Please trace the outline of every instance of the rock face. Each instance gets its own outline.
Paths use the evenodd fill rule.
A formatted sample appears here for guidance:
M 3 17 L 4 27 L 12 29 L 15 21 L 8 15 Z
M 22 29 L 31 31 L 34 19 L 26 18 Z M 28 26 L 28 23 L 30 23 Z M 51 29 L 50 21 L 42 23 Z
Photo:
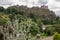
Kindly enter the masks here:
M 18 10 L 20 10 L 24 11 L 26 16 L 29 16 L 29 13 L 32 13 L 36 15 L 40 18 L 55 18 L 56 16 L 54 12 L 49 10 L 48 7 L 48 6 L 35 7 L 29 8 L 26 6 L 21 6 L 15 5 L 17 6 L 11 6 Z

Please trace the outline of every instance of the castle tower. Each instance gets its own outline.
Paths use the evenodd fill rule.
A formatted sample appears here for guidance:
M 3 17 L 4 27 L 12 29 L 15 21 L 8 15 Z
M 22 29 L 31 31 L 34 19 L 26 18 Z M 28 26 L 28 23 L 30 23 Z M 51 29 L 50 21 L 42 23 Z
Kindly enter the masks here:
M 48 9 L 48 6 L 42 5 L 41 8 Z

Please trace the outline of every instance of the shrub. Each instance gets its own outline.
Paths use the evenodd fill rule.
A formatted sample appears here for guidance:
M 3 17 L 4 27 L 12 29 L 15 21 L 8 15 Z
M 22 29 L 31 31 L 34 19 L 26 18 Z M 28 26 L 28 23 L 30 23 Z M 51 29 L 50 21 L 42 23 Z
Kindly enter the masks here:
M 0 6 L 0 12 L 4 12 L 5 9 L 4 8 Z
M 35 34 L 39 33 L 39 27 L 35 24 L 33 24 L 30 28 L 30 33 L 33 35 L 37 35 Z
M 53 40 L 60 40 L 60 34 L 56 32 L 53 37 Z
M 52 25 L 48 26 L 47 26 L 44 32 L 48 35 L 46 36 L 50 36 L 54 34 L 56 30 L 55 29 Z
M 3 25 L 8 21 L 2 18 L 0 18 L 0 25 Z
M 56 32 L 60 33 L 60 24 L 54 24 L 53 27 L 55 28 Z

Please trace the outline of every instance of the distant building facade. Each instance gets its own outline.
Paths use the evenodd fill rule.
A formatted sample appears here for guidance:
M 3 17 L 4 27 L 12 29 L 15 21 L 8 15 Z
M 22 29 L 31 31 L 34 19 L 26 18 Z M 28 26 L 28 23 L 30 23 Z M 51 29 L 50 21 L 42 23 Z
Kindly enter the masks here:
M 48 6 L 42 5 L 41 8 L 48 9 Z

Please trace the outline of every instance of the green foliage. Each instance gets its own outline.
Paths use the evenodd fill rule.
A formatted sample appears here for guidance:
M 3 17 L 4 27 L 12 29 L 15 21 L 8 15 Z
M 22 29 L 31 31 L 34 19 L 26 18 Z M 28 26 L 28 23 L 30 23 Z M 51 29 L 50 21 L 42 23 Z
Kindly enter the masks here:
M 43 24 L 51 24 L 51 20 L 47 18 L 42 20 Z
M 47 26 L 45 30 L 46 35 L 49 36 L 53 35 L 55 32 L 56 31 L 54 27 L 52 26 Z
M 18 14 L 23 15 L 24 15 L 24 11 L 22 10 L 20 10 L 19 12 L 18 10 Z
M 52 19 L 49 18 L 54 16 L 55 14 L 54 15 L 49 13 L 54 13 L 54 12 L 50 12 L 49 9 L 40 9 L 40 8 L 36 8 L 36 9 L 39 9 L 38 11 L 37 10 L 35 10 L 35 8 L 32 8 L 30 10 L 26 8 L 24 8 L 22 9 L 22 8 L 15 6 L 8 7 L 7 9 L 4 9 L 3 7 L 0 7 L 0 12 L 3 12 L 3 15 L 1 15 L 1 17 L 0 17 L 0 25 L 4 25 L 7 21 L 8 20 L 11 21 L 11 23 L 15 26 L 15 24 L 22 27 L 29 28 L 29 30 L 32 35 L 36 35 L 37 33 L 41 32 L 42 29 L 42 25 L 47 24 L 48 25 L 48 24 L 52 24 L 53 23 L 53 24 L 56 23 L 56 21 L 54 21 Z M 53 25 L 53 27 L 47 27 L 46 30 L 44 31 L 47 35 L 52 35 L 55 31 L 60 32 L 60 29 L 57 29 L 60 28 L 60 26 L 57 27 L 56 25 Z M 58 20 L 59 18 L 57 17 L 56 20 L 58 20 L 58 22 L 60 22 L 60 20 Z M 4 16 L 3 15 L 7 15 L 7 18 Z M 15 23 L 15 21 L 17 22 Z M 7 13 L 7 14 L 4 13 Z M 53 16 L 50 15 L 53 15 Z M 28 30 L 28 29 L 25 29 Z M 32 10 L 34 10 L 32 11 Z M 29 16 L 27 17 L 27 16 Z M 43 18 L 45 18 L 43 19 Z M 26 9 L 27 9 L 27 10 Z M 4 11 L 4 12 L 3 11 Z M 42 18 L 42 19 L 41 19 Z M 54 18 L 53 19 L 54 19 Z M 16 20 L 17 20 L 17 21 Z M 14 24 L 13 23 L 14 23 Z M 17 23 L 17 24 L 16 23 Z M 42 23 L 42 24 L 41 23 Z M 24 28 L 23 28 L 24 29 Z M 43 32 L 43 31 L 42 31 Z
M 43 23 L 46 24 L 48 23 L 48 19 L 46 19 L 42 20 Z
M 0 25 L 4 25 L 7 21 L 6 19 L 0 18 Z
M 6 22 L 7 24 L 7 22 L 9 19 L 7 15 L 1 15 L 0 13 L 0 25 L 4 25 Z
M 56 22 L 54 19 L 53 24 L 57 24 L 57 20 Z
M 35 19 L 38 19 L 37 15 L 33 13 L 30 13 L 30 17 L 34 22 L 38 21 Z
M 12 14 L 8 16 L 10 19 L 10 20 L 15 19 L 15 14 Z
M 59 19 L 59 16 L 57 16 L 56 19 L 57 23 Z
M 60 24 L 54 24 L 53 26 L 58 33 L 60 33 Z
M 40 33 L 40 35 L 43 39 L 44 38 L 47 36 L 46 33 Z
M 53 20 L 54 18 L 53 19 L 51 17 L 55 17 L 54 15 L 55 15 L 54 12 L 51 11 L 51 12 L 49 11 L 49 9 L 41 9 L 41 8 L 38 8 L 36 7 L 36 9 L 35 8 L 32 8 L 30 9 L 29 8 L 27 9 L 27 8 L 22 7 L 21 8 L 19 6 L 14 6 L 13 7 L 12 6 L 7 8 L 7 9 L 4 9 L 3 7 L 0 7 L 0 11 L 1 13 L 0 13 L 0 25 L 5 25 L 7 23 L 7 25 L 6 26 L 10 26 L 14 28 L 14 32 L 21 33 L 21 32 L 25 34 L 27 34 L 28 37 L 29 33 L 32 34 L 33 36 L 36 36 L 36 34 L 37 34 L 41 32 L 42 33 L 41 36 L 45 36 L 48 35 L 49 36 L 54 34 L 56 30 L 58 32 L 60 33 L 60 25 L 53 25 L 53 26 L 48 26 L 48 27 L 46 27 L 46 29 L 44 31 L 42 29 L 43 24 L 45 26 L 44 24 L 47 24 L 48 25 L 48 24 L 55 24 L 55 23 L 57 24 L 58 23 L 60 22 L 59 18 L 57 17 L 56 20 L 58 20 L 58 22 Z M 37 40 L 34 38 L 34 40 Z M 6 15 L 5 13 L 7 13 Z M 50 14 L 50 13 L 52 13 Z M 3 14 L 1 15 L 1 14 Z M 37 9 L 37 10 L 36 10 Z M 50 18 L 51 18 L 51 19 Z M 8 21 L 8 22 L 7 21 Z M 42 31 L 42 32 L 41 32 Z M 42 32 L 43 32 L 43 33 Z
M 56 32 L 53 37 L 53 40 L 60 40 L 60 34 Z
M 2 7 L 0 7 L 0 12 L 4 12 L 5 9 Z
M 30 31 L 32 35 L 37 35 L 35 34 L 39 33 L 39 28 L 35 23 L 31 25 L 33 26 L 30 27 Z
M 5 11 L 7 14 L 17 14 L 17 12 L 16 8 L 12 7 L 7 8 Z
M 36 23 L 31 20 L 32 19 L 28 19 L 24 21 L 22 20 L 20 23 L 21 28 L 23 25 L 26 29 L 25 30 L 29 32 L 34 36 L 38 33 L 39 33 L 39 28 Z
M 7 13 L 12 14 L 16 15 L 15 14 L 23 15 L 24 13 L 24 11 L 23 10 L 19 10 L 13 7 L 10 7 L 6 9 L 6 13 L 9 14 Z
M 60 17 L 57 23 L 59 23 L 60 25 Z

